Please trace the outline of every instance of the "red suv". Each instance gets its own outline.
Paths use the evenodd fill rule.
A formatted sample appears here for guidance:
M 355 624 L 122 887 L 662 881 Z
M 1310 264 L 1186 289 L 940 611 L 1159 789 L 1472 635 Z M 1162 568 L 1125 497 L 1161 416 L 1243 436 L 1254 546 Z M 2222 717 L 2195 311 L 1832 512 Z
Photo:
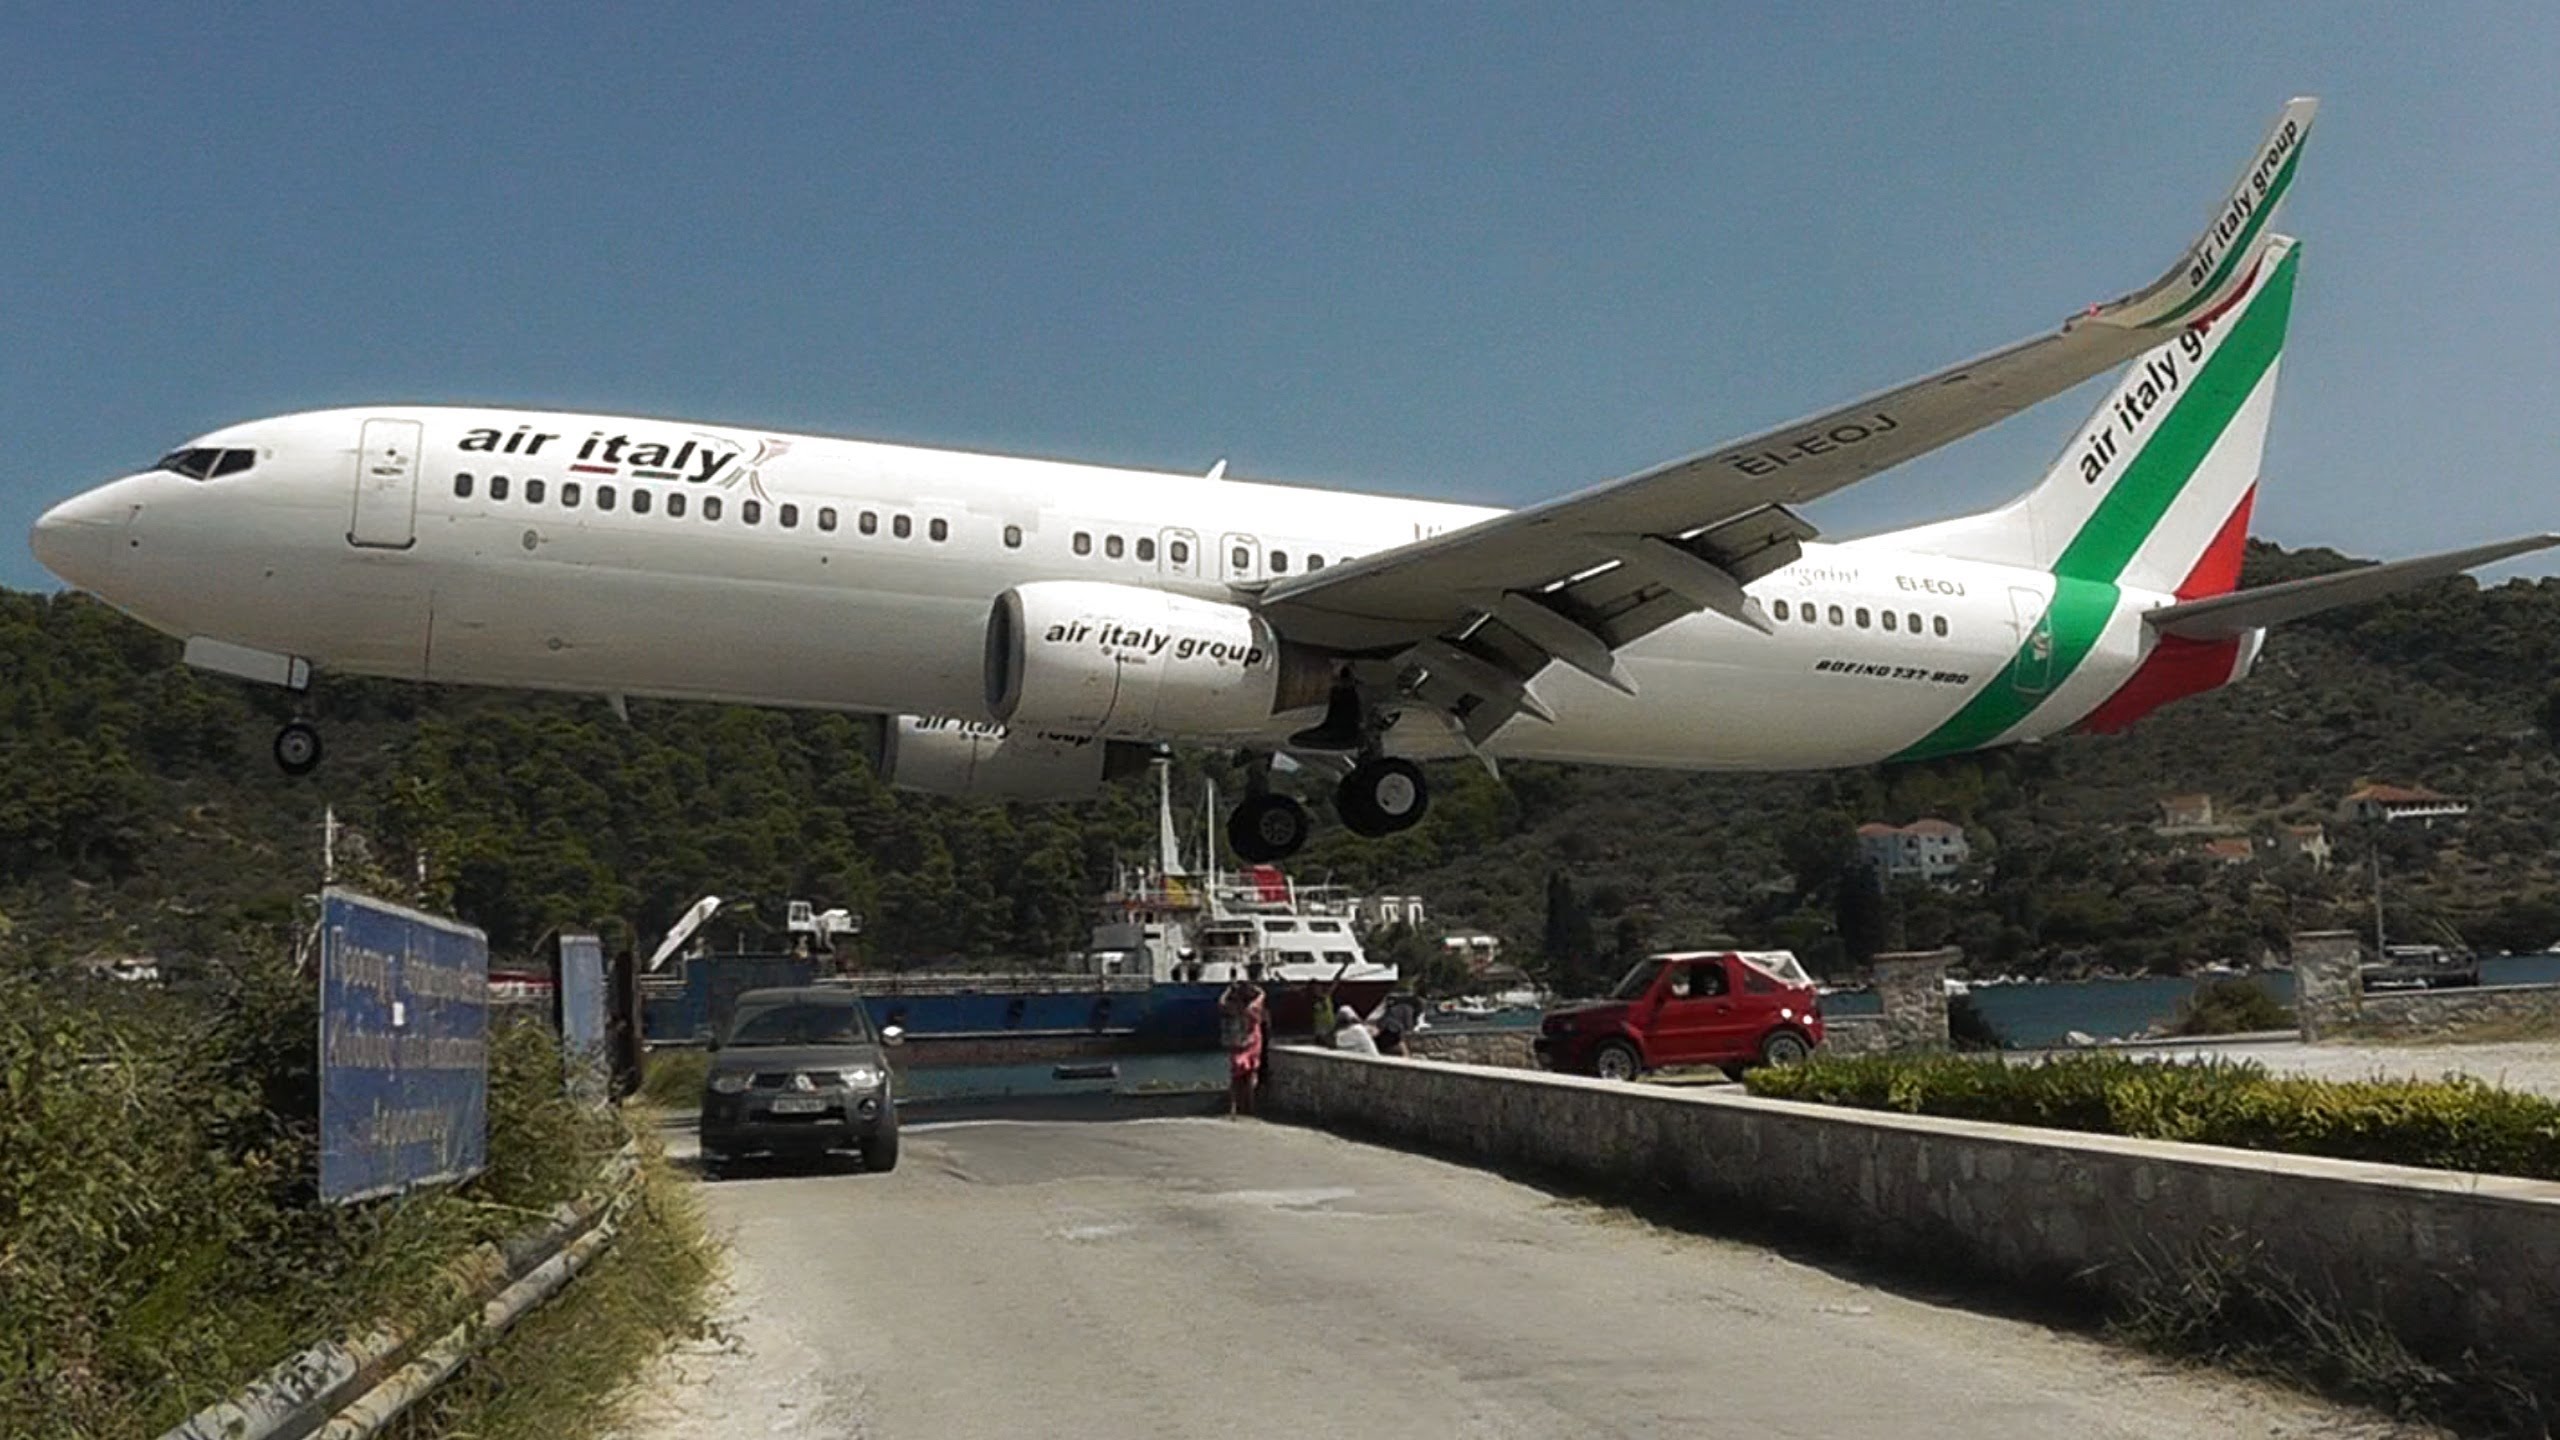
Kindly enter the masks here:
M 1802 1060 L 1822 1041 L 1823 1025 L 1816 988 L 1790 951 L 1767 952 L 1686 952 L 1653 956 L 1634 965 L 1607 999 L 1560 1008 L 1546 1014 L 1533 1049 L 1546 1068 L 1630 1080 L 1647 1070 L 1675 1066 L 1715 1065 L 1734 1075 L 1754 1064 L 1785 1064 Z

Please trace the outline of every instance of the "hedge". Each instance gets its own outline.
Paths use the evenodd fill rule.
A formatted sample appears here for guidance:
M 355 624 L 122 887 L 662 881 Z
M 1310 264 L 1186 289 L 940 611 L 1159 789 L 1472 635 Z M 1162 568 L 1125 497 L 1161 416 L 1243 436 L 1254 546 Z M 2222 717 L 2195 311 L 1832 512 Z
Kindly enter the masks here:
M 2434 1168 L 2560 1180 L 2560 1101 L 2502 1089 L 2470 1077 L 2334 1081 L 2272 1075 L 2256 1063 L 2156 1061 L 2114 1056 L 2062 1056 L 2024 1064 L 1939 1055 L 1913 1056 L 1816 1057 L 1800 1065 L 1754 1070 L 1745 1081 L 1753 1094 L 1863 1108 Z

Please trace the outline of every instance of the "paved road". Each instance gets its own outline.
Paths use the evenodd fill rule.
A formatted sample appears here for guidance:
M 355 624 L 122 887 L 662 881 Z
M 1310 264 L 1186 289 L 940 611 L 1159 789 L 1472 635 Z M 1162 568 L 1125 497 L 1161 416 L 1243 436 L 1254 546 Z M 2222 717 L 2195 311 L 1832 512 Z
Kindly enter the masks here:
M 2218 1375 L 2170 1369 L 2088 1339 L 1901 1297 L 1737 1244 L 1668 1231 L 1476 1171 L 1292 1127 L 1210 1118 L 1118 1123 L 992 1122 L 912 1127 L 896 1174 L 776 1173 L 706 1186 L 714 1222 L 734 1243 L 726 1339 L 671 1354 L 641 1398 L 629 1437 L 858 1436 L 892 1440 L 1281 1437 L 1885 1437 L 2380 1436 L 2404 1432 Z

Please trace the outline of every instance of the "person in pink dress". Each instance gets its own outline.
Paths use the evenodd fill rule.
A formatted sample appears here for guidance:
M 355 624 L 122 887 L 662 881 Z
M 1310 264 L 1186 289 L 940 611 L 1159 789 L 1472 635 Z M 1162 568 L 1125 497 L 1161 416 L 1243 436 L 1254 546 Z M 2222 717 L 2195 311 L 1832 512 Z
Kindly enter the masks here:
M 1251 1115 L 1263 1061 L 1267 1030 L 1267 1005 L 1259 985 L 1241 977 L 1232 982 L 1220 999 L 1222 1040 L 1230 1058 L 1230 1116 Z

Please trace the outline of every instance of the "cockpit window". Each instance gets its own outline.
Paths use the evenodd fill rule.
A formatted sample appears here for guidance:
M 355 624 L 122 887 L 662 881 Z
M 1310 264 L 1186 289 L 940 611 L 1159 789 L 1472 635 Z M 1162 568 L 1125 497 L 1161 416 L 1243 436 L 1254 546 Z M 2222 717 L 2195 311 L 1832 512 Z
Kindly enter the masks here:
M 163 456 L 154 468 L 198 480 L 227 476 L 250 469 L 256 461 L 256 452 L 250 449 L 188 448 Z

